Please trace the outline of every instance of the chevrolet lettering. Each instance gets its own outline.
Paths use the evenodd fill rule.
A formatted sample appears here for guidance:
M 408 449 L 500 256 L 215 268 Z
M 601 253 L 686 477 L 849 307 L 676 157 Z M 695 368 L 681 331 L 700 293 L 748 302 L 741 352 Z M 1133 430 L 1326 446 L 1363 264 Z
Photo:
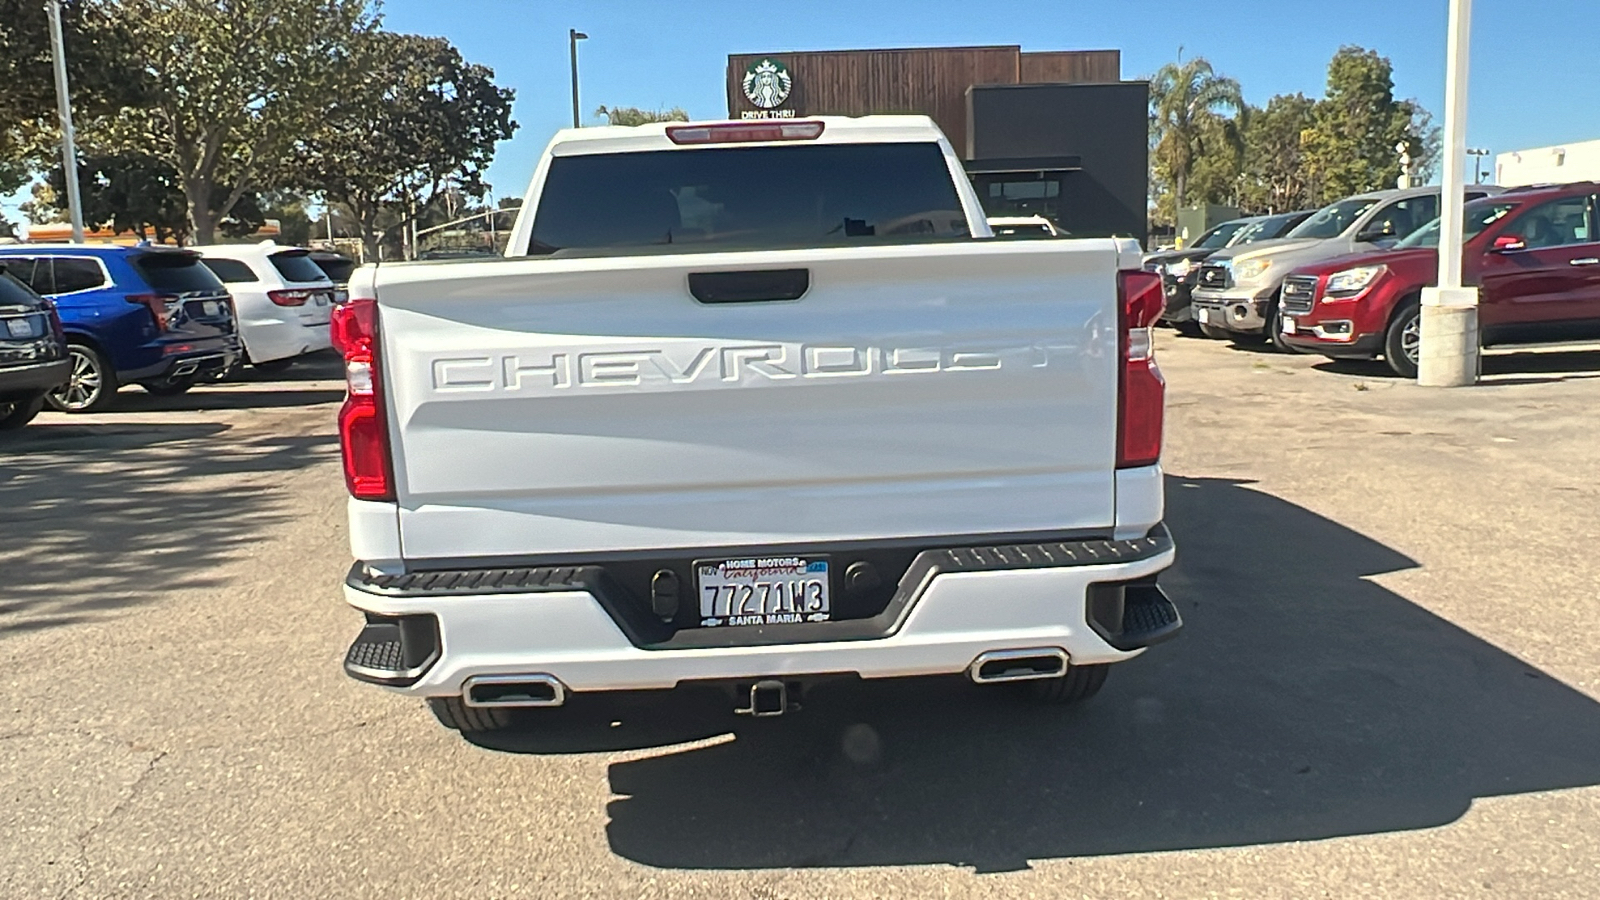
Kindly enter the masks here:
M 1049 365 L 1050 347 L 1030 345 L 1001 349 L 951 348 L 888 348 L 812 345 L 753 345 L 679 350 L 661 349 L 503 354 L 434 359 L 430 366 L 433 389 L 440 392 L 496 390 L 530 392 L 578 387 L 639 386 L 687 386 L 719 381 L 731 383 L 802 378 L 832 378 L 856 376 L 977 372 L 1001 369 L 1009 358 L 1012 365 L 1043 368 Z

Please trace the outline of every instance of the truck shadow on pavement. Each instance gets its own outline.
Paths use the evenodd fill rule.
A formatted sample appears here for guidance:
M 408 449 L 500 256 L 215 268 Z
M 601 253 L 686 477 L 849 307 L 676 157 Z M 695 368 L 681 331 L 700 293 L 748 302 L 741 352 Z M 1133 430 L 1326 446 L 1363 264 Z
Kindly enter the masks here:
M 733 738 L 612 764 L 609 842 L 617 855 L 658 867 L 719 869 L 948 863 L 992 872 L 1025 868 L 1034 859 L 1275 843 L 1439 826 L 1461 817 L 1474 798 L 1600 784 L 1600 703 L 1367 579 L 1372 575 L 1415 567 L 1415 561 L 1325 518 L 1231 480 L 1169 478 L 1169 522 L 1179 542 L 1179 564 L 1163 578 L 1188 623 L 1185 634 L 1114 670 L 1102 694 L 1079 709 L 1035 708 L 995 689 L 939 680 L 842 686 L 810 695 L 805 710 L 775 720 L 711 719 L 626 700 L 501 745 L 534 752 L 643 746 L 732 730 Z M 696 734 L 686 719 L 714 726 Z
M 333 435 L 230 434 L 223 424 L 145 425 L 32 425 L 12 441 L 0 442 L 0 555 L 0 637 L 94 620 L 158 600 L 169 591 L 222 584 L 223 561 L 249 554 L 264 529 L 295 515 L 278 479 L 249 476 L 300 469 L 338 452 Z

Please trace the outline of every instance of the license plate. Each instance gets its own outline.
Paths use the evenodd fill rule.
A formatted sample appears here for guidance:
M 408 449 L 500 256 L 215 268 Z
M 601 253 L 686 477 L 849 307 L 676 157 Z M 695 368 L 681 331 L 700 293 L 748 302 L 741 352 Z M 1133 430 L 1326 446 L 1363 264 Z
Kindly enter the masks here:
M 1212 310 L 1205 308 L 1201 308 L 1197 309 L 1199 321 L 1203 324 L 1211 324 Z
M 330 295 L 323 293 L 313 294 L 313 301 L 315 306 L 327 306 L 330 302 Z
M 12 318 L 6 320 L 6 327 L 8 335 L 15 338 L 20 338 L 31 337 L 33 333 L 32 324 L 27 318 Z
M 217 301 L 204 301 L 202 305 L 204 315 L 211 317 L 217 316 L 221 314 L 221 304 Z
M 792 624 L 827 621 L 831 616 L 828 560 L 802 557 L 769 557 L 695 562 L 701 627 Z
M 1282 318 L 1282 332 L 1286 334 L 1295 334 L 1297 327 L 1296 319 L 1289 317 Z

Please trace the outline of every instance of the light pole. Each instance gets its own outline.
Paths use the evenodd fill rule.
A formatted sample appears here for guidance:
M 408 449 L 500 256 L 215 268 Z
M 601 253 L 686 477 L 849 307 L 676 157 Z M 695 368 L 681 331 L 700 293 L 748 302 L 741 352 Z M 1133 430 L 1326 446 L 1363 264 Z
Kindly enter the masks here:
M 569 29 L 569 45 L 571 69 L 572 107 L 573 128 L 581 127 L 580 102 L 579 97 L 577 41 L 588 39 L 588 35 L 573 29 Z
M 1466 151 L 1467 155 L 1474 157 L 1474 184 L 1481 184 L 1483 179 L 1481 165 L 1484 158 L 1492 152 L 1487 148 L 1468 148 Z
M 1478 295 L 1476 288 L 1464 287 L 1461 280 L 1463 240 L 1464 173 L 1471 0 L 1451 0 L 1448 23 L 1444 150 L 1440 204 L 1439 263 L 1437 287 L 1423 288 L 1420 318 L 1418 381 L 1420 385 L 1441 387 L 1470 385 L 1476 381 L 1479 366 Z
M 58 98 L 58 110 L 62 131 L 62 153 L 64 174 L 73 239 L 74 243 L 81 243 L 85 240 L 82 208 L 76 162 L 75 133 L 72 120 L 69 89 L 67 77 L 59 0 L 49 0 L 46 8 L 50 23 L 55 85 Z

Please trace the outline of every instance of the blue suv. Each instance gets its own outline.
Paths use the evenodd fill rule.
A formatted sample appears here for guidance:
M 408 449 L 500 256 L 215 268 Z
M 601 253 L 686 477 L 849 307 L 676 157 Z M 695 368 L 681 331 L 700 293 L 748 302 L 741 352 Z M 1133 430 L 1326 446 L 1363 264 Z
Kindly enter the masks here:
M 142 244 L 134 247 L 75 245 L 16 245 L 0 247 L 0 260 L 7 272 L 56 303 L 72 363 L 69 381 L 46 396 L 49 405 L 64 412 L 92 412 L 110 407 L 120 386 L 136 383 L 152 394 L 165 396 L 183 393 L 203 378 L 220 376 L 239 362 L 240 346 L 232 300 L 225 286 L 192 251 Z

